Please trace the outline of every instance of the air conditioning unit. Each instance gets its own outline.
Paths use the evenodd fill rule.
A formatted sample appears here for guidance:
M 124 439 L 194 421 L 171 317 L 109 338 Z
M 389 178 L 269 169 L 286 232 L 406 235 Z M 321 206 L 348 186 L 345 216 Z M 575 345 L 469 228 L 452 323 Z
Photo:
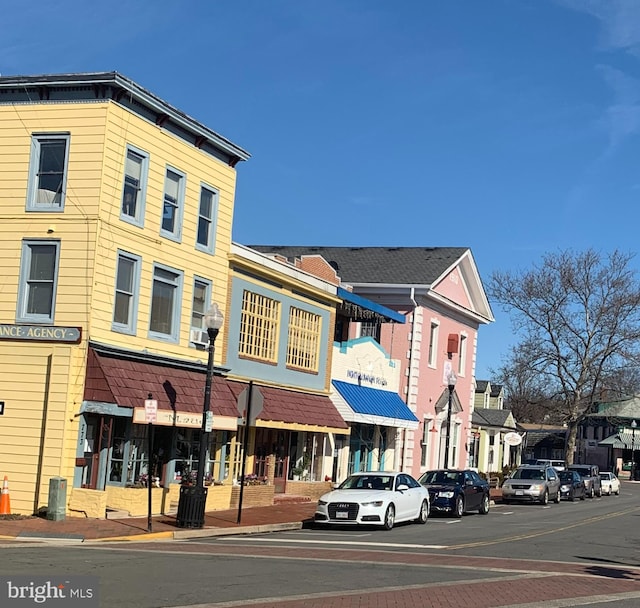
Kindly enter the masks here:
M 198 329 L 191 329 L 190 334 L 190 340 L 193 344 L 204 346 L 208 345 L 209 339 L 207 331 L 202 330 Z

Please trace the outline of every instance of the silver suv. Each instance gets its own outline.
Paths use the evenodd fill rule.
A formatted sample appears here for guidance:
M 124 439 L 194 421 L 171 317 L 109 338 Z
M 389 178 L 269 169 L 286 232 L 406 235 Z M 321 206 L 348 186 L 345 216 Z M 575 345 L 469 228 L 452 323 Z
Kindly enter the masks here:
M 560 503 L 560 481 L 556 470 L 552 466 L 538 465 L 522 465 L 511 476 L 504 481 L 502 488 L 502 501 L 506 504 L 516 501 L 538 502 L 545 505 L 551 500 Z

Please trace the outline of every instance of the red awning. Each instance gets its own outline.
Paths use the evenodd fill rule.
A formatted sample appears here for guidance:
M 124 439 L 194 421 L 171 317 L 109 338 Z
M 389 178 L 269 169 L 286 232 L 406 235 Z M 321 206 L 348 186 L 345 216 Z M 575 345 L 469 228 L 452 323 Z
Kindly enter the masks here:
M 84 397 L 84 401 L 111 403 L 124 407 L 142 408 L 150 392 L 158 404 L 158 409 L 187 414 L 202 414 L 205 380 L 205 370 L 201 371 L 180 368 L 153 362 L 145 362 L 102 353 L 90 347 L 88 358 Z M 264 400 L 263 410 L 258 417 L 258 427 L 264 422 L 273 427 L 278 423 L 308 426 L 318 430 L 348 432 L 349 428 L 328 396 L 312 394 L 273 387 L 253 385 L 262 393 Z M 238 419 L 237 399 L 248 384 L 214 375 L 212 383 L 210 408 L 214 416 L 214 429 L 216 416 Z

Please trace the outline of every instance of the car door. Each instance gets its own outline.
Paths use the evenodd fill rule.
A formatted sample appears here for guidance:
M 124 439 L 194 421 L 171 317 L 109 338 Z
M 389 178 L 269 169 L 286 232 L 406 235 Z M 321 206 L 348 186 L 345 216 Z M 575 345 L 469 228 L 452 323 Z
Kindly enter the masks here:
M 553 467 L 548 467 L 546 471 L 547 482 L 549 489 L 549 497 L 555 499 L 559 492 L 560 486 L 560 481 L 556 472 Z
M 400 520 L 405 520 L 411 517 L 418 509 L 417 491 L 415 487 L 412 487 L 407 475 L 401 474 L 397 476 L 396 480 L 394 501 L 396 505 L 396 519 Z M 405 486 L 407 488 L 403 490 L 397 489 L 401 486 Z
M 465 499 L 466 510 L 474 510 L 479 508 L 482 495 L 481 487 L 474 477 L 473 473 L 466 471 L 463 475 L 463 488 Z

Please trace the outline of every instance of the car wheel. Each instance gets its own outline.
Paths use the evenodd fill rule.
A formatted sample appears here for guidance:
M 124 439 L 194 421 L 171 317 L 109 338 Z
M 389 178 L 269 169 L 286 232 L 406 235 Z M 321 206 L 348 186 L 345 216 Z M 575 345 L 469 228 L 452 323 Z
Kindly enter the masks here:
M 575 500 L 575 490 L 571 490 L 571 491 L 568 498 L 569 498 L 569 501 L 574 502 Z
M 485 494 L 482 499 L 479 511 L 480 514 L 485 515 L 489 513 L 490 507 L 490 501 L 489 496 Z
M 594 491 L 593 486 L 590 490 L 589 494 L 589 498 L 593 499 L 595 494 Z
M 602 495 L 602 490 L 598 490 L 596 493 L 596 497 L 601 497 Z
M 429 505 L 427 501 L 423 499 L 420 509 L 419 516 L 415 521 L 420 524 L 425 524 L 427 521 L 429 513 Z
M 462 496 L 458 496 L 455 502 L 454 511 L 453 515 L 457 518 L 461 518 L 464 512 L 464 500 Z
M 390 504 L 387 508 L 384 518 L 384 527 L 386 530 L 390 530 L 393 528 L 395 521 L 395 508 L 393 504 Z
M 549 495 L 548 490 L 545 490 L 545 491 L 540 501 L 541 504 L 543 505 L 547 505 L 549 501 Z
M 583 501 L 585 500 L 586 496 L 586 491 L 583 491 L 580 497 L 580 500 Z
M 618 490 L 614 493 L 617 495 L 621 494 L 620 493 L 620 490 Z
M 559 504 L 561 500 L 560 492 L 559 488 L 558 490 L 555 497 L 554 502 L 557 504 Z

